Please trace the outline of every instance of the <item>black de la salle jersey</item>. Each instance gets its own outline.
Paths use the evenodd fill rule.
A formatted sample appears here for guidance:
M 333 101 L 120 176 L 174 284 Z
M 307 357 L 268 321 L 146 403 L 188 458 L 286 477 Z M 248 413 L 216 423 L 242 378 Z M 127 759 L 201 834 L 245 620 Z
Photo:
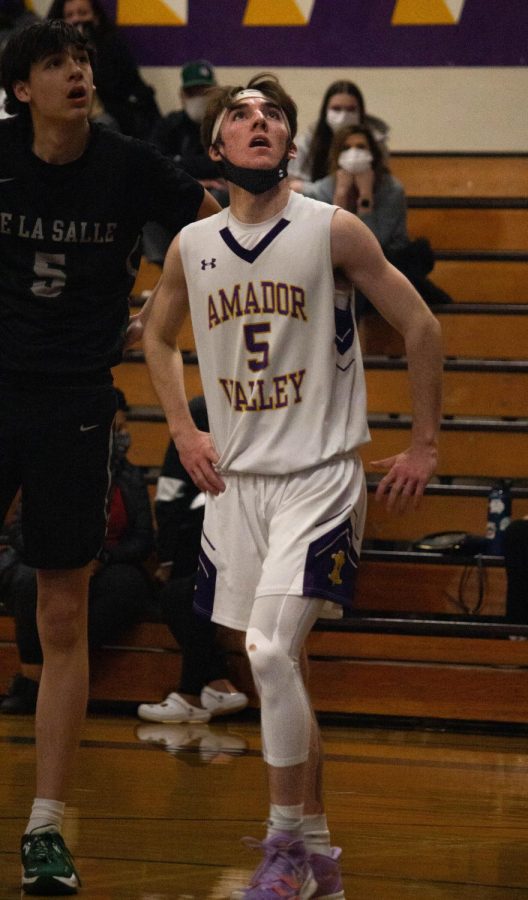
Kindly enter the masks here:
M 120 361 L 129 316 L 127 303 L 141 255 L 140 239 L 142 226 L 149 220 L 158 221 L 174 234 L 195 218 L 204 196 L 202 187 L 150 145 L 92 125 L 88 147 L 80 159 L 65 165 L 48 165 L 31 152 L 31 135 L 17 117 L 0 121 L 0 376 L 29 374 L 82 374 L 107 369 Z

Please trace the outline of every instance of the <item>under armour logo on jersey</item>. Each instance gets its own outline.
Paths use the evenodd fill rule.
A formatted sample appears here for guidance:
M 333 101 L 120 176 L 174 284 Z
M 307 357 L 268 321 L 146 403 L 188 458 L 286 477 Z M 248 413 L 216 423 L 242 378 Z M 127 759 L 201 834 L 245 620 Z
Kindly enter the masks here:
M 204 259 L 201 260 L 201 267 L 202 271 L 204 271 L 209 267 L 213 268 L 213 270 L 216 266 L 216 258 L 212 258 L 209 262 Z

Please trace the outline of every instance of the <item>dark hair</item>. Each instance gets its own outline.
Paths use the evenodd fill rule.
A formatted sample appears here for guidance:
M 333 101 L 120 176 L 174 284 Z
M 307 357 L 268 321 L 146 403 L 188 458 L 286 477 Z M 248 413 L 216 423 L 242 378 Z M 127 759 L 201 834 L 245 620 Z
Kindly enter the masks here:
M 328 157 L 333 137 L 332 129 L 327 125 L 326 120 L 327 107 L 330 100 L 336 94 L 345 93 L 355 97 L 358 102 L 360 124 L 365 120 L 365 105 L 363 96 L 359 88 L 352 82 L 345 80 L 339 80 L 331 84 L 324 94 L 313 136 L 311 142 L 307 159 L 311 181 L 317 180 L 328 174 Z
M 99 0 L 89 0 L 94 14 L 98 18 L 97 27 L 103 29 L 109 29 L 113 27 L 113 23 Z M 67 0 L 53 0 L 46 17 L 48 19 L 63 19 L 64 15 L 64 7 Z
M 5 109 L 10 115 L 19 114 L 30 117 L 28 104 L 19 101 L 14 92 L 13 86 L 17 81 L 28 81 L 32 65 L 55 53 L 59 53 L 71 46 L 88 51 L 92 67 L 94 63 L 94 54 L 85 37 L 74 27 L 60 20 L 36 22 L 14 33 L 4 45 L 0 61 L 1 82 L 6 94 Z
M 384 160 L 383 155 L 378 143 L 370 130 L 367 126 L 359 125 L 344 126 L 336 132 L 331 143 L 328 160 L 329 161 L 328 168 L 329 173 L 335 172 L 338 167 L 338 159 L 341 153 L 345 148 L 347 138 L 352 135 L 361 134 L 366 137 L 370 152 L 372 156 L 372 167 L 375 177 L 375 186 L 377 186 L 384 174 L 388 173 L 389 169 Z
M 210 98 L 201 129 L 201 134 L 203 145 L 207 149 L 211 146 L 213 128 L 219 114 L 225 109 L 232 109 L 237 103 L 233 100 L 240 90 L 251 89 L 260 90 L 264 95 L 275 103 L 281 108 L 288 122 L 291 140 L 293 141 L 297 130 L 297 107 L 294 101 L 284 89 L 274 74 L 264 72 L 252 77 L 246 86 L 226 86 L 212 89 L 207 93 Z

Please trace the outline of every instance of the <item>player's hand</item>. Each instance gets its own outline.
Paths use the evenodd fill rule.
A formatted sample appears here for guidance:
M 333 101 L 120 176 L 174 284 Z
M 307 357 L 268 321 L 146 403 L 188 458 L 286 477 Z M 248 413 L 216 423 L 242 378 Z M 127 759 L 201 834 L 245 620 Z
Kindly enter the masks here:
M 408 508 L 410 503 L 414 509 L 418 506 L 427 484 L 434 473 L 437 463 L 437 450 L 435 446 L 412 447 L 397 455 L 384 459 L 370 462 L 372 467 L 382 470 L 388 470 L 386 475 L 380 481 L 377 488 L 375 498 L 377 502 L 385 501 L 388 510 L 395 509 L 402 513 Z
M 176 445 L 182 464 L 190 476 L 193 482 L 200 491 L 207 492 L 217 495 L 225 490 L 225 483 L 215 470 L 214 466 L 218 462 L 219 456 L 215 448 L 210 434 L 196 430 L 177 441 Z

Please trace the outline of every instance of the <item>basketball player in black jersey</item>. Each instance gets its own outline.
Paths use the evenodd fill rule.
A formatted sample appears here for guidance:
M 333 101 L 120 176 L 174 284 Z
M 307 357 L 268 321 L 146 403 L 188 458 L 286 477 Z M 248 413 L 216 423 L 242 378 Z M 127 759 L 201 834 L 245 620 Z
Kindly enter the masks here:
M 115 408 L 110 369 L 120 361 L 124 346 L 140 338 L 149 307 L 129 321 L 128 300 L 140 259 L 140 234 L 145 221 L 156 220 L 175 234 L 183 225 L 217 211 L 218 205 L 202 187 L 151 146 L 91 125 L 88 117 L 94 92 L 91 50 L 77 29 L 58 20 L 33 24 L 12 37 L 4 49 L 1 64 L 2 83 L 7 95 L 7 111 L 15 116 L 0 122 L 0 523 L 20 487 L 23 492 L 25 561 L 38 569 L 38 624 L 44 659 L 36 716 L 37 783 L 35 800 L 22 845 L 23 870 L 22 887 L 27 894 L 76 894 L 80 881 L 60 834 L 67 786 L 85 714 L 88 686 L 86 609 L 91 566 L 104 537 L 110 437 Z

